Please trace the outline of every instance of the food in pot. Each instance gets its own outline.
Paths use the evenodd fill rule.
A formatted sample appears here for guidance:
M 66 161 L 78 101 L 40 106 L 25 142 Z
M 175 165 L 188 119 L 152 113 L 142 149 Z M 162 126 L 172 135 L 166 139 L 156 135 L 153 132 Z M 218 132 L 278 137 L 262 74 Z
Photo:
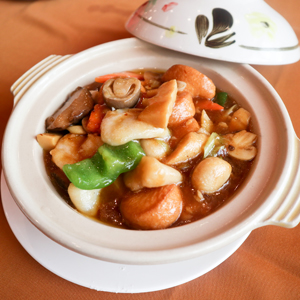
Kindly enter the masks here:
M 71 205 L 85 215 L 109 225 L 129 229 L 148 230 L 163 229 L 182 225 L 196 221 L 212 213 L 229 200 L 247 176 L 257 154 L 257 136 L 252 129 L 250 112 L 243 108 L 224 91 L 219 91 L 208 77 L 191 67 L 182 65 L 174 65 L 165 72 L 156 70 L 131 71 L 106 75 L 95 78 L 95 82 L 85 87 L 78 87 L 68 98 L 61 108 L 46 120 L 46 132 L 37 136 L 37 140 L 44 150 L 44 159 L 47 172 L 53 184 L 61 196 Z

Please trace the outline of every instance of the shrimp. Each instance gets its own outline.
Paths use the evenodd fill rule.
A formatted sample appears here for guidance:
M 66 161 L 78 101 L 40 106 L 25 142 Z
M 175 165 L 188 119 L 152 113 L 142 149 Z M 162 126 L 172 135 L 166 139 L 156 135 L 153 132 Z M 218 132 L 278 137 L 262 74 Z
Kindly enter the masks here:
M 65 164 L 72 164 L 80 161 L 87 158 L 91 158 L 95 154 L 97 150 L 103 143 L 100 136 L 92 134 L 84 135 L 72 134 L 70 133 L 61 138 L 54 149 L 50 151 L 53 161 L 61 170 Z

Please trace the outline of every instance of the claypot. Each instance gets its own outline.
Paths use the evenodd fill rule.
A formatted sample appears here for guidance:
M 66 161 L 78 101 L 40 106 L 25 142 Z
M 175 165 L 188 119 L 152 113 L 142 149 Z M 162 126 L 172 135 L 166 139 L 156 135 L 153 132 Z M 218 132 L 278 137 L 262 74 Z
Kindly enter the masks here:
M 287 227 L 294 227 L 299 223 L 300 217 L 300 143 L 294 132 L 288 113 L 281 99 L 269 83 L 249 65 L 232 63 L 202 58 L 165 49 L 131 38 L 100 45 L 71 56 L 50 56 L 23 75 L 12 87 L 16 104 L 7 126 L 3 143 L 2 160 L 5 177 L 12 195 L 18 206 L 31 222 L 46 235 L 61 245 L 84 255 L 106 261 L 130 264 L 157 264 L 179 261 L 200 256 L 221 248 L 247 234 L 256 228 L 267 225 L 277 225 Z M 151 68 L 166 69 L 176 63 L 185 64 L 197 69 L 212 79 L 217 87 L 226 91 L 251 113 L 254 130 L 258 135 L 258 155 L 255 160 L 249 176 L 231 200 L 214 213 L 196 222 L 176 228 L 148 231 L 137 231 L 114 228 L 95 221 L 84 216 L 69 206 L 58 194 L 52 185 L 46 173 L 43 161 L 43 152 L 34 137 L 45 130 L 45 119 L 55 111 L 65 99 L 67 94 L 78 86 L 90 83 L 97 76 L 109 73 L 141 68 Z

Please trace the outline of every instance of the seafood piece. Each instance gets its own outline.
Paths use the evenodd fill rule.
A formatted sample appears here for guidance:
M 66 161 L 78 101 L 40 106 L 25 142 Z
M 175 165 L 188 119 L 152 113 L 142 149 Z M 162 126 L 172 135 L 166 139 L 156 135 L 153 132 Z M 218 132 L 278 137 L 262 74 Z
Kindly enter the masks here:
M 203 152 L 203 149 L 206 142 L 208 138 L 208 136 L 202 133 L 190 132 L 181 139 L 176 148 L 166 159 L 164 162 L 168 165 L 173 165 L 185 162 L 197 156 Z
M 132 140 L 137 139 L 159 138 L 169 135 L 168 129 L 155 127 L 145 122 L 139 120 L 138 117 L 142 111 L 142 109 L 132 108 L 134 109 L 121 109 L 107 112 L 101 124 L 101 136 L 104 143 L 115 146 L 124 144 Z
M 184 91 L 186 92 L 178 92 L 175 104 L 173 108 L 171 116 L 170 116 L 168 125 L 169 127 L 173 127 L 179 125 L 195 116 L 195 108 L 193 100 L 189 92 Z
M 224 160 L 217 157 L 210 157 L 201 161 L 195 168 L 191 178 L 192 185 L 195 189 L 201 193 L 211 193 L 215 192 L 221 188 L 226 182 L 229 178 L 231 173 L 232 168 L 230 164 Z
M 200 128 L 199 124 L 198 123 L 195 118 L 192 118 L 188 120 L 173 128 L 172 129 L 172 136 L 170 140 L 170 144 L 173 149 L 183 137 L 190 132 L 198 132 Z
M 158 187 L 172 184 L 181 182 L 183 178 L 180 172 L 175 169 L 160 162 L 155 158 L 147 156 L 143 156 L 138 166 L 133 170 L 124 174 L 124 181 L 125 185 L 133 191 L 139 190 L 145 187 L 150 188 Z
M 168 143 L 160 139 L 142 139 L 144 140 L 140 140 L 140 144 L 142 147 L 144 151 L 147 156 L 153 157 L 159 160 L 165 157 L 170 151 L 170 147 Z
M 146 104 L 146 108 L 139 114 L 138 119 L 139 120 L 149 124 L 155 127 L 162 128 L 166 128 L 168 124 L 176 99 L 177 91 L 177 84 L 175 79 L 170 81 L 166 82 L 159 87 L 156 95 L 152 98 L 148 98 Z
M 229 134 L 225 135 L 226 146 L 228 154 L 233 157 L 237 159 L 247 161 L 251 160 L 255 157 L 257 153 L 257 148 L 252 144 L 256 142 L 257 136 L 257 135 L 253 133 L 249 132 L 245 130 L 243 130 L 239 132 L 234 134 Z
M 69 133 L 61 138 L 54 149 L 50 151 L 53 161 L 61 170 L 65 164 L 72 164 L 80 161 L 87 158 L 91 158 L 95 154 L 97 150 L 103 143 L 100 136 L 95 135 L 91 134 L 85 135 L 81 135 L 73 134 Z

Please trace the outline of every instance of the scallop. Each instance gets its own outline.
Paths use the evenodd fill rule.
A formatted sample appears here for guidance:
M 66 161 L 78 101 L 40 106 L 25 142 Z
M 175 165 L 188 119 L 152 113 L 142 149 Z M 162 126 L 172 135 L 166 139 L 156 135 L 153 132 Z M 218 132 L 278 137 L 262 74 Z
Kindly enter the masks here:
M 231 165 L 223 159 L 216 157 L 210 157 L 201 161 L 195 168 L 191 178 L 192 184 L 195 189 L 204 193 L 213 193 L 220 189 L 226 182 L 229 179 L 232 169 Z

